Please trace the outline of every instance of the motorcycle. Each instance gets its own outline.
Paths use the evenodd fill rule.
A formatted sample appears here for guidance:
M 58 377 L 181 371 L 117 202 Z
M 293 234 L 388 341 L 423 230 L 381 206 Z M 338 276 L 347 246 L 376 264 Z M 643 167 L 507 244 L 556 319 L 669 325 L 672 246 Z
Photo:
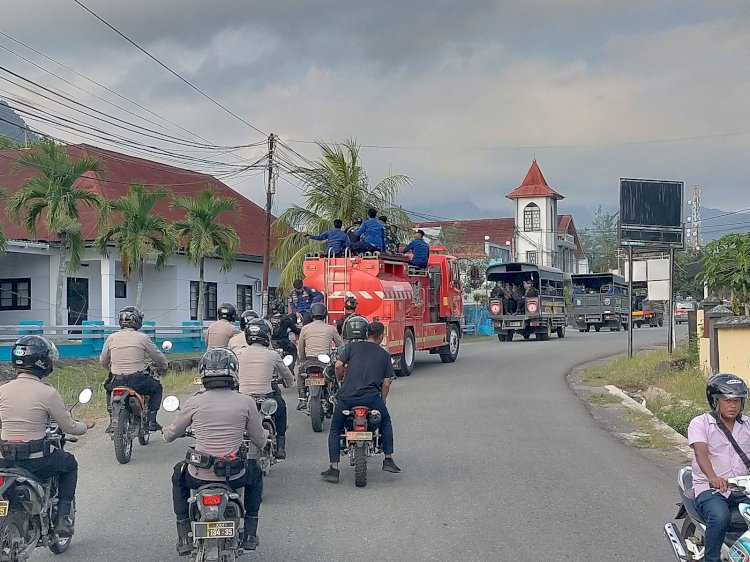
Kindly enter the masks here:
M 263 428 L 268 431 L 268 437 L 265 446 L 260 450 L 259 455 L 258 462 L 264 476 L 270 475 L 270 467 L 278 462 L 276 455 L 277 446 L 276 442 L 277 434 L 276 425 L 273 416 L 276 412 L 278 408 L 278 403 L 274 398 L 264 397 L 254 397 L 259 412 L 263 418 L 262 422 Z M 246 450 L 250 452 L 254 450 L 255 446 L 248 440 L 244 441 Z
M 704 560 L 704 540 L 706 525 L 696 508 L 695 499 L 692 488 L 692 468 L 684 467 L 678 472 L 678 491 L 681 501 L 678 505 L 679 509 L 675 519 L 684 521 L 680 530 L 674 522 L 667 523 L 663 528 L 676 559 L 680 562 Z M 750 497 L 747 503 L 739 503 L 739 510 L 732 510 L 730 527 L 721 550 L 721 560 L 729 562 L 738 562 L 750 560 L 750 532 L 748 528 L 750 521 Z M 739 476 L 727 479 L 729 491 L 745 494 L 750 492 L 750 476 Z
M 349 456 L 351 466 L 355 467 L 355 487 L 365 487 L 367 483 L 367 458 L 382 452 L 380 429 L 382 418 L 380 411 L 361 406 L 357 406 L 342 412 L 345 417 L 345 427 L 340 437 L 342 451 Z
M 321 354 L 314 360 L 309 359 L 305 362 L 301 376 L 305 379 L 306 397 L 306 413 L 310 416 L 313 432 L 322 432 L 324 419 L 332 417 L 334 411 L 339 385 L 338 380 L 332 368 L 332 358 L 326 354 Z
M 211 482 L 203 485 L 196 490 L 192 490 L 189 500 L 189 510 L 192 529 L 193 550 L 190 556 L 191 562 L 235 562 L 244 552 L 239 545 L 244 529 L 244 517 L 245 513 L 242 495 L 225 482 Z M 165 411 L 172 412 L 179 410 L 180 402 L 176 396 L 166 396 L 162 403 Z M 192 431 L 188 428 L 184 437 L 193 437 Z
M 53 523 L 57 515 L 58 503 L 58 480 L 56 476 L 46 480 L 41 480 L 31 473 L 20 468 L 0 468 L 0 560 L 7 562 L 23 562 L 28 558 L 36 547 L 46 547 L 55 554 L 60 554 L 68 550 L 72 537 L 60 537 L 54 532 Z M 63 449 L 66 442 L 76 442 L 79 438 L 72 436 L 65 436 L 57 424 L 52 423 L 47 429 L 46 437 L 54 448 Z M 91 389 L 86 388 L 79 394 L 77 403 L 69 409 L 71 413 L 76 405 L 89 403 L 93 394 Z

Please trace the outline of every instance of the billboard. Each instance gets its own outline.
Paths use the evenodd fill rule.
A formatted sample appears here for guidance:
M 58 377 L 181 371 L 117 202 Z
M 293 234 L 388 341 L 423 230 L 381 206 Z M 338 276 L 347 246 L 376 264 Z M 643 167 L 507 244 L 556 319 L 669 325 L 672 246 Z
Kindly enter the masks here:
M 684 248 L 684 201 L 683 196 L 684 182 L 674 181 L 620 178 L 620 221 L 619 236 L 621 245 L 626 246 L 669 248 Z

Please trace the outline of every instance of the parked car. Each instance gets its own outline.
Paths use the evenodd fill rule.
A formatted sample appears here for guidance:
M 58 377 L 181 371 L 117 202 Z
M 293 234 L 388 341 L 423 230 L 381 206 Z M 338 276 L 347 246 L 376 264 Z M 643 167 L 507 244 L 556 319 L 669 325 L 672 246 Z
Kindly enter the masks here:
M 697 309 L 696 301 L 691 300 L 680 300 L 675 302 L 674 313 L 674 320 L 676 324 L 685 323 L 688 321 L 688 313 Z

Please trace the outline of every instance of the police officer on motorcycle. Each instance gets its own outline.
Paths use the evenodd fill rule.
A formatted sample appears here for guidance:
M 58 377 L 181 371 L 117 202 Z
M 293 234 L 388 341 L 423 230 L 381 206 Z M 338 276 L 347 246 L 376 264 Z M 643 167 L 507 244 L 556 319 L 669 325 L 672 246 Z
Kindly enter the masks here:
M 126 386 L 133 389 L 140 394 L 149 396 L 148 409 L 148 431 L 159 431 L 163 428 L 157 421 L 157 414 L 162 400 L 163 388 L 160 382 L 151 375 L 146 357 L 150 357 L 157 372 L 165 372 L 168 366 L 167 359 L 148 336 L 138 331 L 142 327 L 143 313 L 138 307 L 126 306 L 119 313 L 120 330 L 108 336 L 100 356 L 100 365 L 111 373 L 104 386 L 107 392 L 107 406 L 110 413 L 110 423 L 106 432 L 111 433 L 114 428 L 111 412 L 111 390 L 117 386 Z
M 229 341 L 227 347 L 236 354 L 240 348 L 247 345 L 244 331 L 248 323 L 261 317 L 255 310 L 245 310 L 240 316 L 239 325 L 240 323 L 240 328 L 239 332 L 232 336 Z
M 54 526 L 56 534 L 61 537 L 71 537 L 74 532 L 74 502 L 78 473 L 78 463 L 73 455 L 60 449 L 52 449 L 46 438 L 46 431 L 50 420 L 55 421 L 63 432 L 72 435 L 82 435 L 95 426 L 95 421 L 78 422 L 72 418 L 59 393 L 52 387 L 41 381 L 54 370 L 54 362 L 59 356 L 55 345 L 45 338 L 37 335 L 26 335 L 17 340 L 11 348 L 12 366 L 18 374 L 16 379 L 0 386 L 0 422 L 2 426 L 0 437 L 0 466 L 7 468 L 21 468 L 32 473 L 41 481 L 58 475 L 58 509 Z
M 334 327 L 325 322 L 328 312 L 325 305 L 321 303 L 314 303 L 311 308 L 312 322 L 302 328 L 297 344 L 297 348 L 300 361 L 300 374 L 304 372 L 305 361 L 309 359 L 316 360 L 318 355 L 331 353 L 332 344 L 338 347 L 343 344 L 342 339 Z M 305 409 L 306 399 L 306 391 L 304 379 L 301 375 L 297 380 L 299 401 L 297 410 Z
M 234 305 L 230 303 L 222 303 L 217 310 L 217 320 L 210 325 L 207 330 L 205 339 L 208 350 L 219 347 L 226 348 L 232 336 L 240 333 L 240 330 L 233 324 L 237 319 L 237 311 Z
M 276 299 L 271 306 L 272 313 L 269 318 L 272 328 L 272 332 L 271 337 L 273 345 L 278 347 L 283 350 L 285 354 L 291 355 L 296 361 L 297 355 L 297 348 L 291 341 L 289 335 L 292 333 L 299 337 L 301 330 L 297 325 L 295 318 L 291 315 L 287 313 L 287 308 L 285 302 L 281 299 Z
M 336 320 L 336 326 L 337 332 L 341 335 L 345 321 L 350 317 L 355 314 L 358 303 L 357 298 L 353 297 L 347 297 L 344 302 L 344 315 Z
M 277 444 L 276 459 L 286 459 L 285 447 L 287 424 L 287 405 L 277 384 L 273 384 L 274 375 L 278 374 L 281 378 L 285 387 L 290 387 L 294 382 L 294 376 L 277 352 L 269 348 L 271 341 L 271 330 L 267 322 L 261 319 L 257 319 L 247 324 L 244 333 L 247 345 L 238 349 L 237 354 L 239 362 L 239 389 L 241 393 L 257 397 L 267 397 L 274 398 L 279 404 L 274 416 L 277 433 Z
M 255 446 L 261 448 L 265 446 L 268 433 L 262 426 L 262 420 L 252 397 L 237 392 L 239 361 L 229 349 L 218 348 L 205 353 L 200 362 L 199 369 L 204 390 L 188 399 L 172 424 L 164 430 L 164 440 L 170 442 L 184 435 L 187 428 L 191 426 L 195 439 L 194 452 L 212 459 L 222 455 L 226 457 L 234 455 L 241 459 L 237 474 L 228 480 L 235 489 L 244 488 L 244 502 L 245 512 L 243 541 L 241 547 L 247 550 L 254 550 L 259 544 L 257 535 L 258 515 L 262 497 L 262 473 L 256 461 L 247 459 L 240 451 L 245 434 Z M 198 468 L 186 460 L 175 465 L 172 479 L 173 491 L 173 505 L 177 520 L 178 543 L 177 550 L 179 555 L 186 556 L 192 552 L 191 527 L 189 515 L 189 502 L 190 492 L 209 482 L 226 481 L 226 477 L 216 475 L 212 468 Z

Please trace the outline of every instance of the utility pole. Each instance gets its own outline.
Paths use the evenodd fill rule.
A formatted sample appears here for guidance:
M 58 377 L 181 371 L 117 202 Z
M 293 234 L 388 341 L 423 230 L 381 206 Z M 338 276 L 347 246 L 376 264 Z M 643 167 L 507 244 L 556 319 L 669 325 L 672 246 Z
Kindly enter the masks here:
M 264 254 L 262 276 L 262 313 L 264 317 L 268 310 L 269 296 L 269 282 L 271 243 L 271 218 L 273 197 L 276 191 L 276 169 L 274 157 L 275 153 L 275 135 L 271 133 L 268 139 L 268 165 L 267 163 L 268 174 L 266 208 L 265 236 L 264 245 Z

